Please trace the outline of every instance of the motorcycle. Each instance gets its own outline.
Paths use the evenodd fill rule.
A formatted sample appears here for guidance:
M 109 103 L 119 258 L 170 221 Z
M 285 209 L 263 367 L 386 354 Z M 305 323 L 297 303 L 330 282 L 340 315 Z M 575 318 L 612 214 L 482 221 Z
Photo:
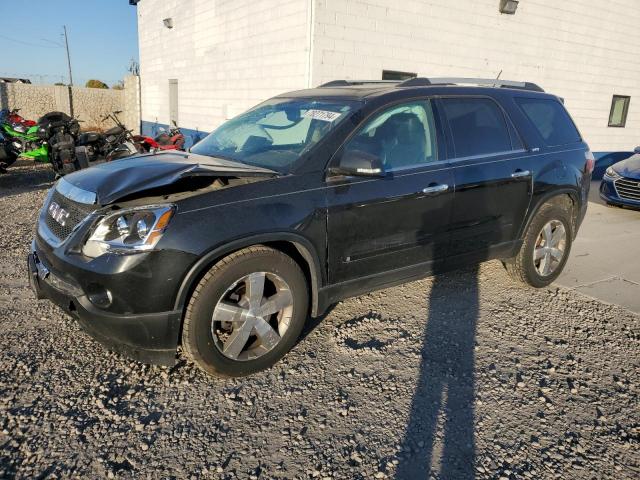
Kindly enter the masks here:
M 76 155 L 76 140 L 79 134 L 80 128 L 78 120 L 62 112 L 50 112 L 39 119 L 37 123 L 38 135 L 42 141 L 42 148 L 47 149 L 48 159 L 57 175 L 61 176 L 83 168 L 88 168 L 88 162 L 81 156 Z
M 38 125 L 27 126 L 22 123 L 14 123 L 9 119 L 16 118 L 12 112 L 16 112 L 17 110 L 10 111 L 3 110 L 0 116 L 0 133 L 10 142 L 13 149 L 18 152 L 18 156 L 41 162 L 48 162 L 48 149 L 43 144 L 42 138 L 38 135 Z
M 153 150 L 184 150 L 185 137 L 184 136 L 174 121 L 172 126 L 168 132 L 164 129 L 160 129 L 160 133 L 154 138 L 149 136 L 139 135 L 133 136 L 133 141 L 140 152 L 149 152 Z
M 27 120 L 18 113 L 21 110 L 18 108 L 12 110 L 6 109 L 0 111 L 0 119 L 6 118 L 6 121 L 13 124 L 19 124 L 23 125 L 28 128 L 36 125 L 36 122 L 32 120 Z
M 107 161 L 110 161 L 129 156 L 139 153 L 140 151 L 136 146 L 131 130 L 128 130 L 118 117 L 121 111 L 115 111 L 102 118 L 102 122 L 111 119 L 116 125 L 103 133 L 97 132 L 88 132 L 81 134 L 78 138 L 76 145 L 76 152 L 78 156 L 85 157 L 89 163 L 103 158 Z
M 9 139 L 6 139 L 0 132 L 0 174 L 6 173 L 7 168 L 13 164 L 17 160 L 19 153 L 19 149 L 21 144 L 17 142 L 13 142 Z

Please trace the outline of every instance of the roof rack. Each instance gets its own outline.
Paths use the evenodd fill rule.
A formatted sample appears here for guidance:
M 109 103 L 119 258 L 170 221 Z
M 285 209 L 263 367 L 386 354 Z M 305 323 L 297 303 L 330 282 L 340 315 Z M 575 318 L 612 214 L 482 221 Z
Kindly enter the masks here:
M 431 85 L 459 85 L 463 84 L 470 85 L 477 85 L 501 88 L 511 88 L 543 92 L 545 91 L 535 83 L 497 79 L 467 78 L 448 77 L 432 78 L 416 77 L 398 84 L 397 86 L 402 87 L 424 86 Z
M 369 84 L 376 85 L 396 85 L 400 83 L 399 81 L 391 80 L 334 80 L 320 85 L 318 88 L 322 88 L 337 87 L 346 86 L 369 85 Z

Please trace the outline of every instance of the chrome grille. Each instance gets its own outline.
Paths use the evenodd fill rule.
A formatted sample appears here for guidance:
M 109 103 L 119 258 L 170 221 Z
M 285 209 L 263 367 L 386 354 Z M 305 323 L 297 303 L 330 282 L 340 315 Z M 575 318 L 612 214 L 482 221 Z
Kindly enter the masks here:
M 91 213 L 95 210 L 96 206 L 77 202 L 70 199 L 63 195 L 56 189 L 47 205 L 44 212 L 46 225 L 53 235 L 63 242 L 71 233 L 75 227 Z M 64 209 L 69 214 L 64 225 L 55 220 L 49 212 L 49 207 L 53 201 L 60 207 Z
M 615 180 L 614 184 L 619 197 L 625 199 L 632 200 L 640 202 L 640 180 L 636 180 L 623 177 Z

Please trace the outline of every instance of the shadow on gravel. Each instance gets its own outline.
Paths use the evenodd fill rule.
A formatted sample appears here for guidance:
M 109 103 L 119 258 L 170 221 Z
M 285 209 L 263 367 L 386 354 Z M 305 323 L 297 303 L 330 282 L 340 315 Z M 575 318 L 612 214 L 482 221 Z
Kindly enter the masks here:
M 432 473 L 443 479 L 474 479 L 475 444 L 474 439 L 474 393 L 475 389 L 474 358 L 475 335 L 479 308 L 478 291 L 478 266 L 470 270 L 436 276 L 431 290 L 424 341 L 421 351 L 420 371 L 402 447 L 403 454 L 396 472 L 396 479 L 421 479 L 432 478 Z
M 54 180 L 54 172 L 50 167 L 43 165 L 38 165 L 34 167 L 32 162 L 17 161 L 15 166 L 10 166 L 6 174 L 0 174 L 0 198 L 10 197 L 24 193 L 48 189 L 51 187 Z

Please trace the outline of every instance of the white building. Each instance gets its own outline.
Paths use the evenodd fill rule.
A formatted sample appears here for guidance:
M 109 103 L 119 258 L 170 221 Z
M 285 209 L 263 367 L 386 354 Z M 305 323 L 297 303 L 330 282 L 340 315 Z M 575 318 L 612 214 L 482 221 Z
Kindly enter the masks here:
M 137 4 L 140 51 L 143 131 L 175 120 L 183 129 L 209 132 L 226 120 L 268 97 L 287 91 L 315 86 L 333 79 L 378 79 L 403 73 L 429 77 L 479 77 L 531 81 L 562 97 L 585 138 L 596 152 L 631 151 L 640 141 L 640 0 L 523 0 L 519 2 L 497 0 L 131 0 Z M 518 4 L 514 15 L 499 12 L 504 3 Z

